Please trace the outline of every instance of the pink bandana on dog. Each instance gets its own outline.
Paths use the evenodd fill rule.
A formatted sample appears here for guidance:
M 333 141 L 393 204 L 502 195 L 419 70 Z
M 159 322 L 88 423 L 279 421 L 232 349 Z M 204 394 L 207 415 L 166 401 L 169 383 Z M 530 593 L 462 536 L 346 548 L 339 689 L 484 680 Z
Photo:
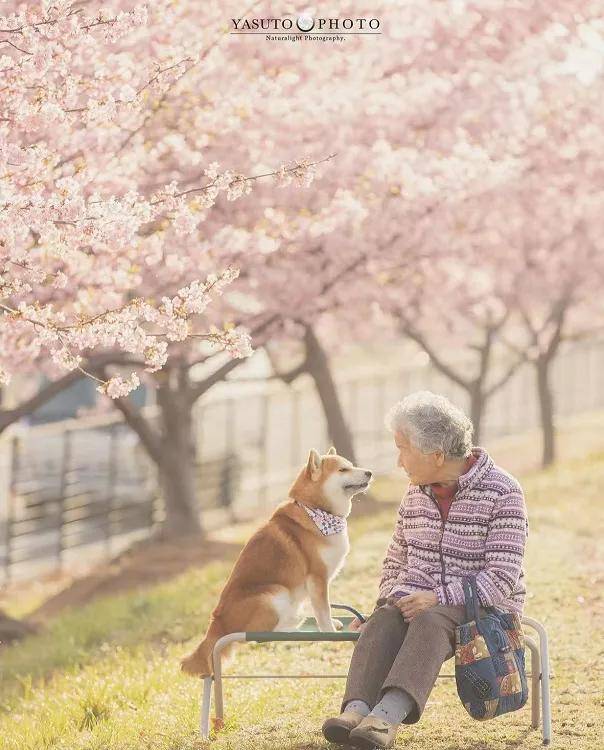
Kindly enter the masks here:
M 339 533 L 345 530 L 347 526 L 347 521 L 345 517 L 338 516 L 319 508 L 312 508 L 301 503 L 295 499 L 295 503 L 305 509 L 323 535 L 330 535 Z

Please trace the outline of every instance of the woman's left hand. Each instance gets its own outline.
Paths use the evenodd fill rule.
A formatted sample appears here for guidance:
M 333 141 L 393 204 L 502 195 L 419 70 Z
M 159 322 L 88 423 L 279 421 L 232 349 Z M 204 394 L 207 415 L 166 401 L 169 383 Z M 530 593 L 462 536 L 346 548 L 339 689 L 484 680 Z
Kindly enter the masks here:
M 406 622 L 411 620 L 422 611 L 438 604 L 438 599 L 435 591 L 422 591 L 403 596 L 394 603 L 397 608 L 401 611 Z

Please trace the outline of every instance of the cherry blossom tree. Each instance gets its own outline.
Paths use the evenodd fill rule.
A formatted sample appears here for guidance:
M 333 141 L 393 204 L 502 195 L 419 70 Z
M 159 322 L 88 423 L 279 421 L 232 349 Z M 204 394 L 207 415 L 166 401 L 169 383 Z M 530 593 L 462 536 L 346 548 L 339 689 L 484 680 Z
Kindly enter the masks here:
M 1 294 L 2 382 L 35 360 L 51 372 L 65 370 L 93 375 L 81 365 L 90 353 L 112 349 L 153 373 L 165 364 L 169 342 L 202 337 L 238 357 L 249 355 L 249 336 L 239 329 L 200 331 L 195 321 L 237 276 L 238 269 L 215 264 L 203 282 L 190 272 L 181 286 L 153 299 L 140 296 L 141 264 L 156 272 L 172 258 L 163 245 L 174 246 L 174 238 L 190 236 L 222 192 L 232 201 L 248 194 L 255 180 L 271 176 L 279 182 L 295 179 L 309 185 L 313 169 L 307 163 L 284 165 L 263 175 L 245 175 L 202 165 L 201 146 L 195 154 L 196 173 L 158 175 L 156 183 L 149 179 L 153 159 L 146 157 L 149 145 L 161 152 L 162 143 L 145 141 L 144 130 L 180 79 L 207 62 L 222 36 L 216 32 L 212 42 L 192 39 L 181 22 L 170 36 L 161 32 L 174 15 L 171 2 L 155 3 L 151 15 L 145 5 L 123 11 L 118 3 L 93 12 L 88 3 L 44 2 L 22 6 L 0 20 L 0 34 L 5 52 L 0 61 L 2 75 L 0 151 L 2 178 Z M 99 386 L 111 397 L 126 394 L 140 382 L 135 371 L 127 378 L 115 377 Z M 209 25 L 222 19 L 222 11 L 214 3 Z M 140 49 L 146 45 L 154 52 L 141 60 Z
M 289 206 L 273 206 L 259 191 L 254 202 L 228 206 L 228 247 L 240 249 L 233 262 L 243 269 L 234 289 L 275 321 L 255 342 L 274 348 L 280 341 L 301 342 L 301 362 L 279 376 L 287 383 L 307 372 L 313 378 L 325 412 L 329 434 L 337 449 L 354 460 L 354 447 L 339 400 L 325 347 L 315 329 L 324 315 L 343 314 L 342 341 L 353 331 L 356 339 L 367 317 L 367 299 L 377 294 L 371 267 L 411 261 L 415 256 L 413 245 L 404 242 L 418 226 L 430 221 L 430 213 L 448 196 L 450 201 L 462 191 L 484 190 L 508 178 L 515 160 L 505 157 L 494 162 L 484 149 L 474 147 L 463 138 L 448 138 L 444 153 L 430 144 L 406 143 L 407 134 L 401 125 L 413 115 L 398 67 L 400 58 L 397 44 L 401 26 L 396 15 L 404 11 L 402 4 L 382 3 L 372 10 L 387 23 L 388 43 L 381 44 L 372 39 L 349 39 L 344 47 L 320 52 L 320 60 L 301 45 L 262 46 L 257 39 L 237 40 L 239 47 L 232 55 L 242 73 L 233 77 L 233 92 L 240 97 L 253 86 L 262 92 L 245 111 L 246 133 L 227 145 L 230 155 L 241 149 L 243 162 L 247 155 L 262 159 L 266 142 L 286 152 L 293 132 L 305 143 L 322 143 L 326 132 L 337 155 L 332 169 L 326 171 L 311 193 L 293 194 Z M 433 71 L 423 59 L 410 88 L 414 95 L 421 82 L 436 86 Z M 249 235 L 263 226 L 267 240 L 255 249 Z M 341 13 L 354 12 L 352 3 L 343 3 Z M 379 227 L 371 221 L 379 214 Z M 346 327 L 354 316 L 354 329 Z M 339 342 L 329 342 L 331 352 Z
M 523 191 L 548 182 L 547 160 L 537 158 L 539 145 L 547 142 L 549 124 L 563 121 L 564 105 L 577 106 L 574 125 L 595 106 L 594 82 L 582 80 L 581 53 L 598 60 L 598 1 L 584 8 L 575 3 L 444 2 L 382 2 L 371 10 L 381 21 L 381 36 L 350 36 L 342 46 L 267 42 L 263 37 L 228 35 L 228 18 L 269 13 L 267 3 L 206 3 L 202 6 L 161 0 L 146 8 L 117 3 L 94 12 L 90 3 L 39 4 L 3 18 L 5 95 L 0 146 L 7 189 L 3 284 L 3 369 L 22 368 L 31 363 L 43 371 L 95 376 L 138 435 L 158 467 L 175 528 L 193 528 L 196 514 L 191 413 L 194 402 L 233 371 L 254 346 L 301 341 L 307 355 L 285 378 L 308 371 L 315 379 L 337 449 L 354 456 L 326 351 L 351 336 L 376 335 L 369 312 L 387 298 L 381 280 L 391 274 L 403 302 L 423 295 L 433 270 L 441 287 L 460 290 L 480 326 L 501 335 L 506 310 L 483 299 L 469 276 L 460 283 L 444 255 L 465 259 L 515 259 L 519 246 L 510 232 L 522 221 L 505 215 L 505 206 L 522 207 Z M 141 376 L 158 389 L 160 425 L 149 424 L 126 397 Z M 511 281 L 487 270 L 488 290 L 509 301 Z M 493 204 L 495 195 L 502 210 L 487 227 L 479 219 Z M 338 6 L 340 15 L 357 13 L 352 1 Z M 294 1 L 283 12 L 308 10 Z M 207 374 L 197 381 L 193 373 L 200 364 Z M 581 193 L 580 170 L 571 173 Z M 225 361 L 216 347 L 236 356 Z M 334 338 L 321 334 L 333 323 Z M 564 200 L 561 179 L 557 200 Z
M 416 40 L 409 55 L 397 68 L 397 74 L 418 79 L 418 62 L 437 49 L 440 58 L 432 64 L 433 85 L 420 88 L 422 108 L 410 110 L 407 132 L 423 144 L 448 144 L 453 137 L 484 151 L 495 164 L 509 163 L 509 175 L 491 188 L 485 183 L 463 195 L 463 191 L 435 206 L 428 223 L 406 228 L 405 235 L 429 257 L 410 274 L 396 269 L 381 269 L 379 306 L 398 321 L 404 332 L 426 350 L 436 368 L 468 392 L 471 415 L 478 427 L 485 402 L 525 360 L 534 363 L 543 429 L 543 464 L 554 459 L 554 408 L 549 369 L 563 339 L 584 336 L 602 329 L 603 250 L 601 243 L 601 180 L 598 153 L 603 126 L 601 106 L 604 45 L 601 23 L 603 3 L 518 3 L 511 9 L 507 3 L 452 3 L 461 16 L 437 17 L 445 5 L 430 4 L 410 10 L 417 23 L 408 27 Z M 489 371 L 495 349 L 511 352 L 508 369 L 494 375 Z M 467 353 L 467 364 L 455 369 L 449 359 L 452 349 Z M 404 193 L 406 183 L 392 174 L 394 193 Z M 416 33 L 418 25 L 428 32 L 422 37 Z
M 204 6 L 204 34 L 190 34 L 196 7 L 164 1 L 148 6 L 127 3 L 44 2 L 26 5 L 6 3 L 0 26 L 2 88 L 0 92 L 0 155 L 4 220 L 0 232 L 1 273 L 0 376 L 5 384 L 13 372 L 41 371 L 55 378 L 45 389 L 2 413 L 1 428 L 6 427 L 82 376 L 98 379 L 100 390 L 111 398 L 123 398 L 139 384 L 139 374 L 160 373 L 175 349 L 177 361 L 184 344 L 227 351 L 232 359 L 221 369 L 223 374 L 251 353 L 250 336 L 271 321 L 243 315 L 235 326 L 207 312 L 239 274 L 238 268 L 209 250 L 217 230 L 201 229 L 220 195 L 228 201 L 247 200 L 254 184 L 269 180 L 276 186 L 311 185 L 316 163 L 325 160 L 325 153 L 314 161 L 301 159 L 290 149 L 287 159 L 259 172 L 244 173 L 218 165 L 207 156 L 207 146 L 236 106 L 227 96 L 198 108 L 194 132 L 187 143 L 171 122 L 182 101 L 179 84 L 188 78 L 198 87 L 221 90 L 225 4 L 209 3 Z M 159 465 L 169 506 L 182 510 L 191 497 L 173 486 L 178 467 Z M 160 381 L 172 383 L 172 367 Z M 191 357 L 209 357 L 207 348 Z M 107 375 L 108 365 L 121 368 Z
M 526 72 L 522 80 L 518 72 L 513 81 L 515 96 L 522 95 L 523 117 L 514 117 L 515 150 L 526 165 L 522 179 L 511 184 L 511 189 L 493 204 L 488 223 L 507 247 L 513 248 L 512 258 L 520 274 L 511 303 L 518 323 L 508 342 L 534 365 L 543 436 L 542 464 L 548 466 L 555 458 L 554 399 L 551 383 L 551 367 L 563 341 L 591 335 L 604 328 L 604 311 L 601 292 L 604 287 L 604 255 L 601 212 L 602 186 L 598 139 L 604 132 L 604 121 L 599 103 L 603 94 L 604 44 L 601 21 L 603 8 L 601 2 L 576 8 L 574 23 L 567 19 L 563 25 L 552 23 L 547 35 L 534 39 L 527 45 L 521 60 Z M 494 102 L 502 118 L 502 104 Z M 492 244 L 487 242 L 485 249 L 490 253 Z
M 594 212 L 594 200 L 601 191 L 599 185 L 580 180 L 572 187 L 575 197 L 569 201 L 566 189 L 559 199 L 556 225 L 552 224 L 550 200 L 554 191 L 550 187 L 541 194 L 533 193 L 519 209 L 519 216 L 524 209 L 525 226 L 518 263 L 521 273 L 512 304 L 518 322 L 506 343 L 534 367 L 536 388 L 542 431 L 542 466 L 549 466 L 556 458 L 555 399 L 551 381 L 552 366 L 563 342 L 588 338 L 604 331 L 604 303 L 602 297 L 604 286 L 604 251 L 601 238 L 601 217 L 598 211 Z M 591 169 L 586 163 L 586 176 Z
M 401 298 L 400 289 L 407 281 L 405 270 L 393 269 L 380 275 L 382 292 L 377 319 L 384 315 L 392 319 L 394 332 L 415 342 L 428 356 L 432 366 L 465 393 L 470 417 L 474 426 L 474 441 L 480 442 L 482 421 L 488 402 L 510 379 L 525 361 L 525 354 L 521 351 L 512 351 L 502 338 L 512 316 L 511 293 L 507 285 L 514 280 L 515 274 L 508 274 L 508 279 L 497 264 L 489 265 L 483 257 L 480 266 L 476 254 L 467 252 L 463 256 L 446 254 L 440 259 L 434 258 L 415 271 L 417 279 L 421 274 L 421 283 L 417 286 L 409 286 L 409 293 Z M 507 363 L 502 367 L 495 367 L 498 359 Z
M 360 38 L 345 50 L 335 49 L 320 59 L 293 45 L 258 47 L 258 39 L 237 40 L 230 57 L 238 72 L 232 72 L 230 93 L 235 102 L 247 101 L 232 118 L 225 118 L 238 132 L 223 128 L 224 143 L 215 138 L 211 150 L 218 162 L 240 153 L 239 161 L 262 160 L 267 143 L 277 152 L 290 147 L 291 133 L 298 133 L 302 143 L 317 144 L 327 131 L 336 154 L 336 166 L 301 205 L 296 194 L 289 205 L 277 206 L 259 190 L 253 202 L 221 207 L 208 221 L 229 219 L 219 236 L 242 271 L 220 314 L 247 305 L 271 321 L 254 339 L 273 347 L 280 339 L 303 341 L 306 353 L 301 364 L 282 376 L 288 381 L 305 372 L 313 374 L 323 401 L 331 435 L 339 449 L 354 455 L 323 346 L 315 331 L 322 317 L 338 311 L 349 326 L 352 317 L 347 308 L 354 299 L 357 335 L 374 300 L 383 294 L 375 275 L 404 263 L 411 294 L 423 291 L 427 275 L 411 265 L 415 258 L 431 259 L 444 287 L 460 283 L 443 277 L 442 244 L 460 261 L 465 244 L 476 242 L 474 259 L 491 252 L 495 279 L 502 274 L 496 263 L 511 251 L 501 245 L 501 237 L 472 235 L 472 224 L 497 195 L 507 200 L 533 169 L 531 133 L 540 117 L 539 103 L 531 101 L 532 72 L 550 76 L 552 60 L 566 60 L 582 20 L 572 7 L 541 8 L 537 15 L 529 4 L 519 4 L 511 14 L 503 2 L 489 5 L 477 2 L 451 6 L 431 4 L 385 4 L 376 10 L 388 21 L 389 40 L 404 41 L 408 50 L 403 60 L 394 44 L 384 48 Z M 482 332 L 483 342 L 468 342 L 479 349 L 478 374 L 462 379 L 473 400 L 472 410 L 478 424 L 485 399 L 505 383 L 522 360 L 519 356 L 499 381 L 486 385 L 494 337 L 509 318 L 510 277 L 501 286 L 500 301 L 482 299 L 472 284 L 472 268 L 467 272 L 468 310 L 460 309 L 459 322 L 469 313 Z M 219 93 L 199 88 L 190 78 L 179 92 L 186 102 L 174 116 L 170 133 L 180 131 L 184 140 L 194 131 L 197 114 L 208 97 L 215 103 Z M 174 398 L 183 399 L 183 414 L 201 390 L 196 384 L 186 397 L 183 377 L 174 381 Z M 561 48 L 558 26 L 567 29 L 569 38 Z M 551 91 L 568 84 L 558 76 Z M 367 127 L 368 119 L 378 124 L 377 130 Z M 492 297 L 495 287 L 490 281 L 487 287 Z M 337 93 L 330 84 L 337 79 Z M 220 368 L 219 379 L 228 374 Z

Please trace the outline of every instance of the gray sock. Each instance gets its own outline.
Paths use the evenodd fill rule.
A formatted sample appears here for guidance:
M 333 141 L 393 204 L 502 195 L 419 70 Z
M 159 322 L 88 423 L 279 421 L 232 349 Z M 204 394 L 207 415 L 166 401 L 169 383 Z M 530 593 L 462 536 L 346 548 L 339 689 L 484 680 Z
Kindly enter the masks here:
M 379 703 L 371 710 L 371 715 L 384 719 L 393 724 L 400 724 L 405 717 L 409 714 L 415 705 L 415 701 L 406 691 L 396 688 L 387 689 Z
M 349 710 L 354 711 L 364 716 L 368 715 L 370 711 L 368 704 L 361 700 L 354 700 L 348 701 L 345 705 L 344 710 Z

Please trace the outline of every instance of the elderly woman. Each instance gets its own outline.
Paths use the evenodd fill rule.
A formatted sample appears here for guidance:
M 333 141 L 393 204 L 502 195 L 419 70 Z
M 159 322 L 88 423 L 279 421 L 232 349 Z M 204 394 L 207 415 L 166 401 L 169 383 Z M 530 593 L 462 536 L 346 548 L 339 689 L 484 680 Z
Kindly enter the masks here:
M 391 748 L 400 724 L 418 722 L 443 662 L 454 655 L 456 625 L 465 622 L 464 576 L 475 573 L 481 614 L 485 614 L 484 605 L 522 614 L 525 594 L 523 560 L 528 523 L 522 487 L 512 475 L 496 465 L 484 447 L 472 446 L 472 424 L 465 414 L 444 397 L 425 390 L 411 394 L 393 407 L 385 418 L 399 452 L 398 464 L 408 474 L 409 486 L 400 505 L 392 539 L 386 551 L 376 607 L 364 626 L 355 620 L 352 627 L 362 630 L 353 653 L 340 715 L 325 721 L 322 732 L 329 741 L 364 748 Z

